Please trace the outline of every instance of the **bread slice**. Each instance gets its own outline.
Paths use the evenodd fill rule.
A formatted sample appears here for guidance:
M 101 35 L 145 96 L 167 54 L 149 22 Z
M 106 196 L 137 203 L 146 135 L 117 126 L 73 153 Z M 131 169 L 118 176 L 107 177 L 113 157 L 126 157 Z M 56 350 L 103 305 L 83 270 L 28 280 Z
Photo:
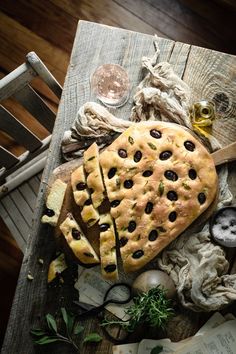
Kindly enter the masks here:
M 60 225 L 60 229 L 65 238 L 65 240 L 77 259 L 81 262 L 85 264 L 96 264 L 100 263 L 99 258 L 92 247 L 90 243 L 83 233 L 80 227 L 76 221 L 71 213 L 68 213 L 66 218 L 62 224 Z
M 46 208 L 44 214 L 41 219 L 42 223 L 47 223 L 53 226 L 56 226 L 58 221 L 64 198 L 67 186 L 68 185 L 59 179 L 56 179 L 50 188 L 49 191 L 46 201 Z
M 213 160 L 211 156 L 200 142 L 188 132 L 175 124 L 151 121 L 138 123 L 130 127 L 115 140 L 100 156 L 100 161 L 107 193 L 111 206 L 111 214 L 115 221 L 118 234 L 123 265 L 126 272 L 138 270 L 150 261 L 181 233 L 211 204 L 215 197 L 217 189 L 217 176 Z
M 114 228 L 113 221 L 109 213 L 104 214 L 100 215 L 99 228 L 100 226 L 100 249 L 101 269 L 102 275 L 105 279 L 114 280 L 118 279 L 117 259 L 116 248 L 116 241 L 115 232 Z
M 97 209 L 105 199 L 105 189 L 99 163 L 99 152 L 98 147 L 96 143 L 93 143 L 84 153 L 84 167 L 85 171 L 87 174 L 87 185 L 89 189 L 91 192 L 91 197 L 94 208 Z
M 48 283 L 52 282 L 52 281 L 66 269 L 67 269 L 67 266 L 64 254 L 62 252 L 59 256 L 50 263 L 48 271 Z
M 81 215 L 83 220 L 87 225 L 89 227 L 93 226 L 99 219 L 99 214 L 92 204 L 91 199 L 86 181 L 86 178 L 83 165 L 79 167 L 71 173 L 71 184 L 73 192 L 74 199 L 76 204 L 81 207 Z

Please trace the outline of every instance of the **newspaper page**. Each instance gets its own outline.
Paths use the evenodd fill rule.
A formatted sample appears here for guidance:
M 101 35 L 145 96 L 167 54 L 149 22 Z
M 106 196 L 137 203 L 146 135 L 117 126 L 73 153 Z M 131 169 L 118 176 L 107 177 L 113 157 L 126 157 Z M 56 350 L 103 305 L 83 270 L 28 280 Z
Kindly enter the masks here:
M 100 267 L 96 267 L 87 269 L 80 267 L 78 269 L 78 279 L 75 284 L 75 288 L 79 291 L 79 301 L 92 305 L 97 306 L 101 305 L 103 302 L 104 296 L 109 287 L 114 284 L 112 281 L 106 280 L 101 276 Z M 132 300 L 126 304 L 110 304 L 106 306 L 106 309 L 115 315 L 119 318 L 123 320 L 129 319 L 128 315 L 125 312 L 126 308 L 130 306 L 133 303 Z M 121 287 L 116 287 L 112 292 L 112 297 L 119 300 L 125 300 L 128 296 L 128 289 Z
M 191 341 L 184 347 L 176 352 L 176 354 L 236 354 L 236 320 L 229 320 L 220 325 L 214 329 L 208 331 L 206 335 L 204 335 L 193 337 Z
M 128 343 L 130 344 L 117 345 L 112 347 L 113 352 L 111 353 L 116 354 L 138 354 L 138 351 L 139 343 Z

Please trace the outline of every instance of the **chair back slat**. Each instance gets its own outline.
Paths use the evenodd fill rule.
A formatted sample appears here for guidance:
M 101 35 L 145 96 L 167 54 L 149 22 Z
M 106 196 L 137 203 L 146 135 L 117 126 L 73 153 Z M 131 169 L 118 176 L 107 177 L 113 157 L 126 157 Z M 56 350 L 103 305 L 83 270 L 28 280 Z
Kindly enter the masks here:
M 0 130 L 2 130 L 10 136 L 17 142 L 28 150 L 32 152 L 38 148 L 42 145 L 42 141 L 35 135 L 25 126 L 19 121 L 7 110 L 2 106 L 0 104 Z
M 26 62 L 4 77 L 0 81 L 0 101 L 2 109 L 0 105 L 0 129 L 12 138 L 27 150 L 17 157 L 7 150 L 10 145 L 3 145 L 9 140 L 8 136 L 0 135 L 1 140 L 0 147 L 0 188 L 2 191 L 0 199 L 4 193 L 8 193 L 12 188 L 16 188 L 16 183 L 20 183 L 25 177 L 29 178 L 39 171 L 38 168 L 42 168 L 45 161 L 44 151 L 48 148 L 51 138 L 51 134 L 55 121 L 56 115 L 46 102 L 48 102 L 48 97 L 37 93 L 31 85 L 33 80 L 34 87 L 37 87 L 35 79 L 37 77 L 60 99 L 62 91 L 62 87 L 53 76 L 37 55 L 33 52 L 29 52 L 26 57 Z M 31 130 L 31 124 L 26 123 L 27 127 L 22 123 L 26 121 L 24 115 L 26 109 L 30 114 L 27 118 L 31 115 L 38 121 L 33 132 Z M 14 104 L 15 99 L 23 108 L 18 117 L 19 108 L 14 107 L 10 110 L 13 114 L 8 111 L 9 103 Z M 22 170 L 22 178 L 12 183 L 12 179 Z M 36 129 L 38 133 L 35 136 Z M 34 124 L 32 118 L 32 125 Z M 6 102 L 2 101 L 9 100 Z
M 58 82 L 55 78 L 50 72 L 44 64 L 38 57 L 34 52 L 29 52 L 26 56 L 28 62 L 35 71 L 43 80 L 57 97 L 60 99 L 62 92 L 62 88 Z
M 0 82 L 0 100 L 1 102 L 6 99 L 10 97 L 16 92 L 20 90 L 33 80 L 33 78 L 37 76 L 37 74 L 33 69 L 28 63 L 24 63 L 6 76 L 1 79 Z
M 46 104 L 31 86 L 27 85 L 19 91 L 16 92 L 13 96 L 15 99 L 21 103 L 23 107 L 31 113 L 49 132 L 52 132 L 55 120 L 56 115 Z
M 5 149 L 4 147 L 0 146 L 0 167 L 4 167 L 4 168 L 8 169 L 15 165 L 19 162 L 19 159 L 14 155 Z

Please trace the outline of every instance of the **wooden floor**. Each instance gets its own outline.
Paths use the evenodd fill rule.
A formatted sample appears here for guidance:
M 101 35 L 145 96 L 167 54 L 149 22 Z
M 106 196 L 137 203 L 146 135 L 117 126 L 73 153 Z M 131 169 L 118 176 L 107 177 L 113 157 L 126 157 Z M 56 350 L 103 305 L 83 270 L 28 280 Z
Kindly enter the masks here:
M 63 84 L 68 64 L 78 20 L 82 19 L 119 27 L 150 34 L 156 34 L 160 36 L 229 53 L 236 54 L 236 33 L 235 29 L 236 15 L 236 0 L 230 0 L 88 0 L 5 0 L 0 2 L 0 78 L 24 62 L 25 54 L 33 50 L 38 54 L 61 84 Z M 19 269 L 23 256 L 0 218 L 0 280 L 2 285 L 0 307 L 1 319 L 0 340 L 2 340 L 5 326 L 14 291 Z

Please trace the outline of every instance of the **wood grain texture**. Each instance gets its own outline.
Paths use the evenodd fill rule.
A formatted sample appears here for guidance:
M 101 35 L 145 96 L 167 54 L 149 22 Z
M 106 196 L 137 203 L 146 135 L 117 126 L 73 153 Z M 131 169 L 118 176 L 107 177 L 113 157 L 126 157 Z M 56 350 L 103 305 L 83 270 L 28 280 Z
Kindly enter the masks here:
M 45 313 L 50 312 L 54 313 L 59 306 L 66 305 L 70 308 L 72 299 L 76 296 L 72 284 L 53 289 L 48 289 L 46 280 L 48 265 L 55 252 L 55 244 L 51 227 L 40 224 L 40 219 L 43 209 L 46 186 L 54 168 L 61 163 L 60 152 L 58 148 L 65 130 L 69 128 L 79 107 L 87 101 L 95 99 L 90 90 L 90 75 L 96 67 L 108 60 L 107 52 L 109 55 L 109 62 L 118 63 L 125 67 L 129 74 L 132 84 L 132 97 L 135 87 L 142 77 L 140 66 L 142 55 L 154 55 L 153 37 L 147 35 L 81 21 L 79 25 L 74 44 L 68 72 L 66 78 L 62 97 L 55 126 L 47 165 L 43 174 L 34 217 L 33 226 L 30 239 L 23 262 L 16 294 L 5 340 L 2 350 L 3 354 L 11 352 L 28 353 L 73 353 L 69 347 L 62 345 L 35 349 L 29 335 L 30 328 L 42 324 L 42 318 Z M 220 72 L 227 77 L 229 72 L 227 62 L 235 68 L 236 62 L 234 57 L 222 54 L 201 49 L 159 38 L 158 41 L 161 52 L 160 61 L 167 60 L 173 64 L 177 71 L 188 83 L 194 87 L 193 94 L 195 98 L 204 93 L 203 80 L 207 81 L 206 74 L 206 68 L 209 62 L 209 56 L 214 54 L 213 66 L 215 61 L 219 61 L 218 69 L 225 63 Z M 101 343 L 95 346 L 90 344 L 82 347 L 80 353 L 111 353 L 111 343 L 105 339 Z M 118 117 L 128 118 L 132 103 L 131 97 L 126 105 L 115 112 Z M 94 331 L 99 331 L 97 319 L 93 321 L 85 320 L 85 334 Z M 29 270 L 34 277 L 32 282 L 26 279 Z M 208 75 L 213 82 L 217 73 L 211 74 L 210 67 Z M 39 257 L 44 259 L 43 268 L 37 261 Z M 207 92 L 207 98 L 211 96 L 211 84 Z M 193 61 L 196 55 L 198 51 L 198 60 Z M 116 46 L 112 47 L 110 43 L 116 43 Z M 227 80 L 232 80 L 231 75 Z
M 69 59 L 69 55 L 64 51 L 59 48 L 52 45 L 41 37 L 29 30 L 25 27 L 11 18 L 7 16 L 2 12 L 0 12 L 0 41 L 1 53 L 12 53 L 9 56 L 9 61 L 17 62 L 17 64 L 25 61 L 25 56 L 28 52 L 33 51 L 40 53 L 39 55 L 44 63 L 61 84 L 63 83 Z M 13 43 L 12 38 L 15 38 Z
M 235 56 L 225 54 L 214 51 L 210 51 L 206 49 L 192 46 L 188 59 L 188 63 L 183 78 L 186 83 L 191 87 L 191 101 L 194 102 L 204 99 L 211 100 L 216 104 L 217 114 L 217 118 L 213 126 L 213 132 L 223 146 L 235 141 L 236 131 L 236 83 L 235 76 L 236 78 Z
M 201 4 L 205 1 L 167 0 L 127 0 L 128 5 L 122 0 L 118 1 L 109 0 L 109 6 L 103 6 L 102 0 L 97 1 L 83 0 L 44 0 L 40 1 L 32 0 L 17 0 L 17 7 L 14 0 L 0 1 L 1 20 L 0 27 L 0 77 L 8 73 L 24 62 L 26 53 L 34 49 L 62 84 L 64 80 L 78 20 L 82 19 L 117 26 L 136 31 L 144 31 L 151 34 L 156 33 L 164 37 L 231 53 L 236 53 L 236 34 L 234 27 L 236 16 L 236 5 L 235 0 L 210 0 L 210 8 L 206 11 Z M 47 131 L 42 127 L 15 101 L 13 102 L 6 102 L 4 106 L 21 120 L 25 125 L 30 124 L 30 128 L 41 140 L 47 135 Z M 43 84 L 36 78 L 33 87 L 45 99 L 52 109 L 57 110 L 57 100 Z M 0 132 L 0 138 L 11 152 L 18 156 L 25 150 L 4 134 Z M 1 227 L 1 233 L 0 238 L 5 236 L 12 237 L 7 229 Z M 185 58 L 182 64 L 176 61 L 179 68 L 184 66 Z M 8 297 L 7 286 L 3 290 Z M 228 21 L 229 12 L 233 20 Z M 4 216 L 0 210 L 0 217 Z

